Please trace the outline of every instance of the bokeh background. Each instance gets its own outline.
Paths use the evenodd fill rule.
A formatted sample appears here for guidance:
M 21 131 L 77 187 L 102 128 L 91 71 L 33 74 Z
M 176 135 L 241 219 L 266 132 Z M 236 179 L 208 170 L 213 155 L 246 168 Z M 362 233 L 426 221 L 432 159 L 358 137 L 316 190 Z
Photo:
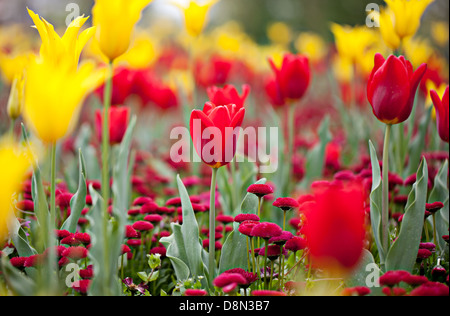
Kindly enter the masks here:
M 365 24 L 366 14 L 365 9 L 368 3 L 376 3 L 383 6 L 385 1 L 379 0 L 317 0 L 313 1 L 307 0 L 223 0 L 214 6 L 211 12 L 211 21 L 208 27 L 212 28 L 232 20 L 238 22 L 246 33 L 250 35 L 255 41 L 263 44 L 268 41 L 267 30 L 272 23 L 282 21 L 289 25 L 293 32 L 311 31 L 319 34 L 332 41 L 332 36 L 329 25 L 332 21 L 339 24 L 360 25 Z M 89 16 L 94 0 L 0 0 L 0 25 L 15 23 L 32 24 L 25 8 L 28 7 L 46 18 L 56 25 L 63 25 L 67 16 L 66 7 L 69 3 L 75 3 L 79 5 L 81 13 Z M 154 0 L 147 9 L 141 22 L 146 24 L 159 23 L 169 23 L 173 26 L 182 28 L 182 17 L 180 11 L 175 9 L 172 2 L 185 0 Z M 423 18 L 422 31 L 426 32 L 431 21 L 449 21 L 449 0 L 436 0 L 429 8 Z

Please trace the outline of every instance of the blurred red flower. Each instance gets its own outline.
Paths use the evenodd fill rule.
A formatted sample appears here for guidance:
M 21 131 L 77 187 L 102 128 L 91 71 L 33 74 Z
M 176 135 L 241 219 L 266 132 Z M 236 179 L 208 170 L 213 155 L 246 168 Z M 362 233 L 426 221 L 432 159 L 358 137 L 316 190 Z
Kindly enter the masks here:
M 343 272 L 349 272 L 358 264 L 361 257 L 364 245 L 365 229 L 365 215 L 364 210 L 366 199 L 366 195 L 362 186 L 357 182 L 348 184 L 338 183 L 327 186 L 318 186 L 314 192 L 314 202 L 306 203 L 303 207 L 305 217 L 305 221 L 302 232 L 304 233 L 314 264 L 330 271 Z
M 291 100 L 298 100 L 302 98 L 306 92 L 310 84 L 311 78 L 311 72 L 309 64 L 309 59 L 305 56 L 286 53 L 283 58 L 281 68 L 277 68 L 273 60 L 269 58 L 269 62 L 275 74 L 277 83 L 284 99 Z
M 430 93 L 434 106 L 436 110 L 436 116 L 438 132 L 441 139 L 445 142 L 449 143 L 449 87 L 448 85 L 441 100 L 439 96 L 435 90 L 431 90 Z
M 130 108 L 124 106 L 112 107 L 109 110 L 109 118 L 110 122 L 109 131 L 109 141 L 111 145 L 117 144 L 121 143 L 127 129 L 130 113 Z M 95 114 L 95 123 L 97 134 L 98 140 L 101 141 L 102 139 L 103 110 L 97 110 Z

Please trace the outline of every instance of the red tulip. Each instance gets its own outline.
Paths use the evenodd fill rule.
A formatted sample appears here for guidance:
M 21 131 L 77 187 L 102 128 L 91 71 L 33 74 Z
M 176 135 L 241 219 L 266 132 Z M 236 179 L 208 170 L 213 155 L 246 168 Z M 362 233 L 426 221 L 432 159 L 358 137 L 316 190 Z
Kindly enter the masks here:
M 136 71 L 134 82 L 133 92 L 139 97 L 144 107 L 150 104 L 154 104 L 161 109 L 165 110 L 170 108 L 174 108 L 178 106 L 178 97 L 175 91 L 166 84 L 161 81 L 158 76 L 148 69 L 144 69 L 142 70 Z
M 211 102 L 217 105 L 221 105 L 234 104 L 239 108 L 244 107 L 246 99 L 250 92 L 250 86 L 246 84 L 242 86 L 242 96 L 239 96 L 237 89 L 232 85 L 225 85 L 222 89 L 216 86 L 212 86 L 207 89 L 207 93 L 209 98 Z
M 283 96 L 280 88 L 276 79 L 276 78 L 271 77 L 267 79 L 264 86 L 266 94 L 269 100 L 270 104 L 275 107 L 281 107 L 285 105 L 286 101 Z
M 126 67 L 120 66 L 115 69 L 114 74 L 112 79 L 113 83 L 111 98 L 111 104 L 115 105 L 124 104 L 127 99 L 132 93 L 132 88 L 134 83 L 136 72 Z M 104 91 L 104 84 L 95 91 L 100 98 L 103 103 Z
M 362 186 L 356 183 L 352 183 L 347 186 L 343 184 L 336 184 L 318 187 L 314 193 L 314 202 L 306 203 L 303 207 L 305 218 L 304 225 L 302 231 L 304 233 L 311 256 L 314 264 L 330 271 L 348 272 L 359 263 L 364 248 L 365 228 L 365 218 L 364 209 L 366 197 Z
M 130 111 L 128 107 L 123 106 L 121 107 L 111 107 L 109 110 L 110 125 L 109 128 L 109 140 L 111 145 L 122 143 L 121 142 L 127 129 L 129 119 Z M 97 110 L 95 114 L 96 114 L 95 119 L 97 134 L 99 141 L 103 140 L 102 139 L 102 132 L 103 110 Z
M 235 154 L 236 150 L 238 134 L 236 131 L 241 127 L 245 113 L 245 108 L 239 108 L 234 104 L 218 106 L 208 101 L 204 106 L 203 111 L 197 110 L 192 111 L 190 119 L 190 131 L 194 146 L 198 154 L 204 163 L 214 168 L 218 168 L 231 162 Z
M 401 123 L 408 119 L 412 111 L 415 95 L 420 82 L 427 69 L 427 65 L 423 64 L 414 72 L 411 63 L 402 56 L 398 57 L 390 55 L 386 61 L 381 54 L 375 54 L 375 65 L 369 78 L 367 88 L 368 99 L 373 109 L 374 115 L 382 122 L 389 125 Z
M 436 116 L 438 132 L 441 139 L 445 142 L 449 143 L 449 87 L 448 85 L 441 100 L 438 95 L 436 91 L 432 90 L 430 91 L 430 95 L 432 99 L 434 106 L 436 110 Z
M 308 59 L 306 56 L 287 53 L 284 56 L 281 68 L 278 69 L 270 58 L 269 62 L 276 75 L 276 80 L 279 86 L 282 95 L 285 99 L 292 100 L 298 100 L 302 98 L 308 89 L 311 79 L 311 73 Z

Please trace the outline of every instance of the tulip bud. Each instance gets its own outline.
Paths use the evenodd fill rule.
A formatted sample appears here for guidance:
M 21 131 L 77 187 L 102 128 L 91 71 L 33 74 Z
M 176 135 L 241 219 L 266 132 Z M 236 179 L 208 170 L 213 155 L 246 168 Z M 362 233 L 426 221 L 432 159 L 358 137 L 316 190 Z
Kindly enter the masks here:
M 7 112 L 9 117 L 14 121 L 21 115 L 23 107 L 24 101 L 24 84 L 25 80 L 23 75 L 16 75 L 13 81 L 7 105 Z

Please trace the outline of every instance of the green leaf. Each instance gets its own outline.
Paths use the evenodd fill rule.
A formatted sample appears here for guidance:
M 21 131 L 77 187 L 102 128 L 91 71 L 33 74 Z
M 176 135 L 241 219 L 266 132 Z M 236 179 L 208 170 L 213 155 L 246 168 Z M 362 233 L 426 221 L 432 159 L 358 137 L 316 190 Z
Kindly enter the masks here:
M 38 287 L 35 282 L 24 274 L 12 266 L 9 261 L 7 256 L 1 256 L 1 270 L 3 273 L 6 282 L 11 290 L 15 295 L 24 296 L 36 296 Z
M 148 282 L 148 277 L 147 273 L 142 271 L 143 272 L 138 272 L 137 274 L 142 281 L 147 282 Z
M 421 157 L 422 157 L 422 153 L 425 147 L 425 140 L 428 129 L 429 123 L 431 120 L 432 107 L 429 107 L 425 114 L 420 122 L 417 135 L 410 141 L 408 151 L 408 164 L 405 176 L 408 176 L 415 172 L 419 166 Z
M 345 282 L 347 287 L 368 286 L 368 282 L 376 282 L 375 278 L 381 274 L 381 272 L 379 268 L 375 262 L 375 260 L 371 252 L 364 248 L 361 259 L 357 267 L 353 270 L 352 274 Z M 373 275 L 374 279 L 371 279 Z
M 203 260 L 203 254 L 204 250 L 200 241 L 198 224 L 192 206 L 189 196 L 185 187 L 179 176 L 177 176 L 178 189 L 182 204 L 182 212 L 183 224 L 181 225 L 174 223 L 171 224 L 172 230 L 172 235 L 161 239 L 160 241 L 166 248 L 166 254 L 170 259 L 177 275 L 178 280 L 184 280 L 189 276 L 194 277 L 203 276 L 207 273 L 207 268 Z
M 413 186 L 409 196 L 398 237 L 391 247 L 386 258 L 386 270 L 404 270 L 410 272 L 412 272 L 416 260 L 423 229 L 424 219 L 424 212 L 427 198 L 428 176 L 428 170 L 426 160 L 424 159 L 419 167 L 417 174 L 416 182 Z
M 184 240 L 186 248 L 186 253 L 188 262 L 187 263 L 190 269 L 192 276 L 199 276 L 204 275 L 204 267 L 201 255 L 203 249 L 202 245 L 199 241 L 199 230 L 197 221 L 192 206 L 189 196 L 185 187 L 182 181 L 178 175 L 177 179 L 179 192 L 182 204 L 182 213 L 183 223 L 181 226 L 181 230 Z
M 183 252 L 184 248 L 182 244 L 184 243 L 181 232 L 180 225 L 173 223 L 171 225 L 172 230 L 172 234 L 168 237 L 164 237 L 159 240 L 165 246 L 166 250 L 166 255 L 170 260 L 174 269 L 177 280 L 181 281 L 189 278 L 190 272 L 189 268 L 183 259 L 186 257 L 185 252 Z
M 447 246 L 446 242 L 440 237 L 444 235 L 448 235 L 449 219 L 449 191 L 447 186 L 448 180 L 448 161 L 447 159 L 440 169 L 434 180 L 434 186 L 430 194 L 429 198 L 428 203 L 433 203 L 438 201 L 443 203 L 445 205 L 442 209 L 435 213 L 435 218 L 438 242 L 440 249 L 445 249 Z M 432 217 L 431 216 L 426 219 L 433 225 Z
M 25 233 L 25 232 L 16 218 L 13 219 L 9 225 L 10 225 L 8 229 L 10 232 L 13 243 L 20 257 L 28 257 L 32 255 L 37 254 L 37 251 L 31 246 Z
M 248 269 L 247 252 L 247 237 L 238 231 L 239 225 L 238 223 L 233 223 L 233 230 L 227 238 L 222 248 L 219 268 L 219 272 L 221 273 L 227 270 L 240 267 L 246 270 Z M 248 213 L 257 214 L 258 204 L 258 198 L 254 194 L 248 193 L 241 204 L 240 213 Z M 256 182 L 258 184 L 264 184 L 267 180 L 263 178 Z
M 82 211 L 86 205 L 86 197 L 87 193 L 86 178 L 85 164 L 83 156 L 81 150 L 79 152 L 79 164 L 78 187 L 77 191 L 73 196 L 70 202 L 71 211 L 70 215 L 63 224 L 61 228 L 67 230 L 72 233 L 76 232 L 78 221 L 81 215 Z
M 370 197 L 370 212 L 371 224 L 375 241 L 377 246 L 381 262 L 384 262 L 385 255 L 381 240 L 382 236 L 381 231 L 382 227 L 381 226 L 382 200 L 382 181 L 381 172 L 377 156 L 376 151 L 371 141 L 369 141 L 369 147 L 371 160 L 372 170 L 372 185 Z
M 130 150 L 133 133 L 136 123 L 136 116 L 133 116 L 129 124 L 126 132 L 120 145 L 113 169 L 113 180 L 112 189 L 114 198 L 113 201 L 113 213 L 117 218 L 122 226 L 126 222 L 127 216 L 127 210 L 130 198 L 130 175 L 129 170 L 131 167 L 129 162 Z
M 94 272 L 94 276 L 89 290 L 89 294 L 95 296 L 116 296 L 120 295 L 122 290 L 120 280 L 115 272 L 118 270 L 118 264 L 120 253 L 116 254 L 117 249 L 112 249 L 110 245 L 120 243 L 124 236 L 120 234 L 117 228 L 117 224 L 112 220 L 107 221 L 106 226 L 106 235 L 108 236 L 105 240 L 103 217 L 103 205 L 104 201 L 91 185 L 89 191 L 92 198 L 92 205 L 87 217 L 90 223 L 88 232 L 91 236 L 91 247 L 89 251 L 89 257 L 93 264 Z

